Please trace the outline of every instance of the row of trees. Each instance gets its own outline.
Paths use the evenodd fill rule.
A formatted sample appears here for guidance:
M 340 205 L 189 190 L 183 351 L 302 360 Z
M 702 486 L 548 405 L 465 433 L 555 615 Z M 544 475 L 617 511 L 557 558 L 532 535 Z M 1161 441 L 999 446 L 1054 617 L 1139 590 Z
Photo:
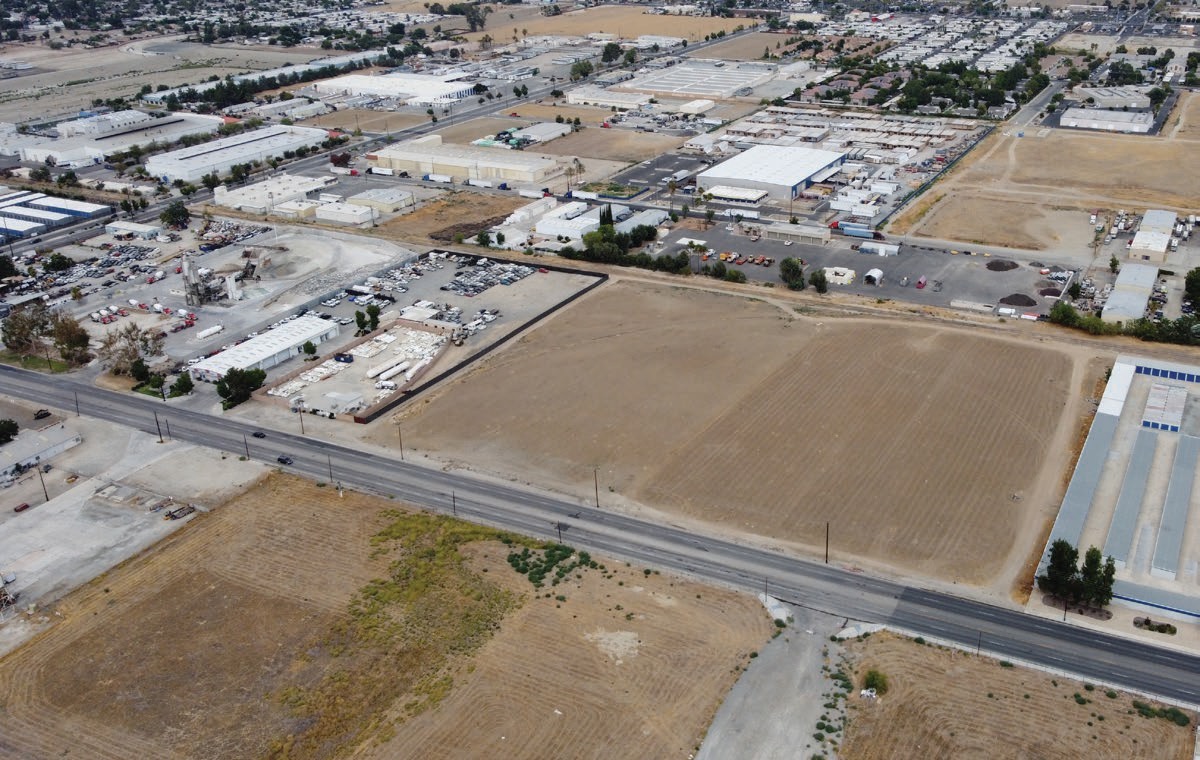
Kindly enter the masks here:
M 787 257 L 780 262 L 780 277 L 790 290 L 804 290 L 807 285 L 812 285 L 817 292 L 823 294 L 828 291 L 828 280 L 823 268 L 817 268 L 806 279 L 804 270 L 805 262 L 801 259 L 793 257 Z
M 1084 331 L 1092 335 L 1126 335 L 1147 341 L 1187 345 L 1200 345 L 1200 319 L 1195 315 L 1184 315 L 1177 319 L 1156 321 L 1146 318 L 1142 318 L 1123 323 L 1106 322 L 1094 314 L 1082 314 L 1070 304 L 1065 301 L 1059 301 L 1051 310 L 1049 317 L 1050 322 Z
M 1104 559 L 1100 550 L 1093 546 L 1086 551 L 1082 566 L 1079 565 L 1079 550 L 1064 538 L 1052 542 L 1046 572 L 1036 578 L 1039 589 L 1066 603 L 1079 604 L 1102 608 L 1112 601 L 1115 573 L 1115 564 L 1112 557 Z
M 51 310 L 41 303 L 36 303 L 27 308 L 14 312 L 7 317 L 0 328 L 0 339 L 9 350 L 21 355 L 31 356 L 47 354 L 51 346 L 66 363 L 77 366 L 89 361 L 91 357 L 88 351 L 89 335 L 78 320 L 58 310 Z

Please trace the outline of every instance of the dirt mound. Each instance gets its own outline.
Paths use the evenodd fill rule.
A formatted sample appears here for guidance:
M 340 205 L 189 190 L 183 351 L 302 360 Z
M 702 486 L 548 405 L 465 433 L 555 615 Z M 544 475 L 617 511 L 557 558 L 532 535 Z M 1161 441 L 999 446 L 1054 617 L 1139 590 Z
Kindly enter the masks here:
M 999 299 L 999 303 L 1011 306 L 1029 307 L 1037 305 L 1037 301 L 1030 296 L 1020 293 L 1015 293 Z
M 1019 265 L 1015 262 L 1008 260 L 990 260 L 986 266 L 989 271 L 1009 271 L 1018 268 Z
M 1061 296 L 1062 292 L 1060 289 L 1054 288 L 1044 288 L 1038 291 L 1039 295 L 1043 296 L 1052 297 L 1057 297 Z

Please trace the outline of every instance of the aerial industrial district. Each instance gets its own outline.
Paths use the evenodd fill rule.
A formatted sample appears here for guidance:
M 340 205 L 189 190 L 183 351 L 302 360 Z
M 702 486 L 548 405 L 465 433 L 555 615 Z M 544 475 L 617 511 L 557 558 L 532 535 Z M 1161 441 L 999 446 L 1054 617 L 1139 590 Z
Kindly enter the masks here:
M 859 7 L 855 3 L 386 3 L 304 4 L 59 3 L 8 9 L 0 51 L 0 494 L 0 758 L 858 758 L 1195 757 L 1200 690 L 1200 255 L 1200 102 L 1195 5 L 992 2 Z

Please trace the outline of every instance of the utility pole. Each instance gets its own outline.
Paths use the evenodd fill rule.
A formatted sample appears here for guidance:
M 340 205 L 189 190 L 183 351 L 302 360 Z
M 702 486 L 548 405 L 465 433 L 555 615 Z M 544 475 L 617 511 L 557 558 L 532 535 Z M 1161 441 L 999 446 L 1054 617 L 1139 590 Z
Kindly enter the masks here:
M 248 441 L 247 437 L 245 433 L 243 433 L 243 437 L 245 450 L 245 455 L 247 460 L 251 459 L 250 458 L 250 454 L 248 446 Z
M 400 454 L 400 458 L 402 462 L 405 459 L 402 432 L 400 425 L 398 423 L 397 429 L 399 440 Z
M 156 412 L 154 412 L 154 416 L 157 430 L 158 430 L 159 439 L 159 443 L 164 443 L 162 429 Z
M 301 432 L 302 436 L 305 435 L 304 425 L 303 421 L 304 415 L 304 411 L 302 408 L 297 410 L 299 417 Z
M 600 507 L 598 485 L 598 467 L 594 467 L 594 477 L 595 499 L 596 508 L 599 509 Z
M 825 547 L 825 564 L 829 564 L 829 538 L 830 524 L 827 520 L 826 526 Z
M 43 489 L 45 500 L 47 503 L 49 500 L 48 492 L 44 480 L 44 478 L 41 466 L 37 466 L 37 470 L 39 475 L 39 479 L 41 483 Z
M 76 410 L 77 414 L 77 417 L 81 416 L 80 411 L 80 406 L 78 393 L 76 390 L 74 393 Z
M 329 473 L 329 482 L 334 482 L 333 473 L 332 468 L 331 455 L 327 453 L 327 461 Z
M 452 489 L 452 513 L 455 517 L 457 516 L 456 501 L 456 492 Z
M 166 428 L 166 435 L 168 439 L 172 438 L 169 425 L 169 419 L 164 416 L 163 422 Z
M 978 636 L 977 643 L 977 656 L 979 656 L 981 651 L 982 631 L 980 631 Z

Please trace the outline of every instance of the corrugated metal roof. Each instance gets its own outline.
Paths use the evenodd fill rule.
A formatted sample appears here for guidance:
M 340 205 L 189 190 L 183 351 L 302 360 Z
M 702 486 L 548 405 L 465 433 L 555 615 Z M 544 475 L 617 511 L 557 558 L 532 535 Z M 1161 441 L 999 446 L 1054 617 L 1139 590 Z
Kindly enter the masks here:
M 1141 510 L 1150 471 L 1159 436 L 1151 430 L 1144 429 L 1139 431 L 1128 465 L 1114 513 L 1103 549 L 1105 555 L 1113 558 L 1119 567 L 1124 567 L 1131 549 L 1135 527 Z

